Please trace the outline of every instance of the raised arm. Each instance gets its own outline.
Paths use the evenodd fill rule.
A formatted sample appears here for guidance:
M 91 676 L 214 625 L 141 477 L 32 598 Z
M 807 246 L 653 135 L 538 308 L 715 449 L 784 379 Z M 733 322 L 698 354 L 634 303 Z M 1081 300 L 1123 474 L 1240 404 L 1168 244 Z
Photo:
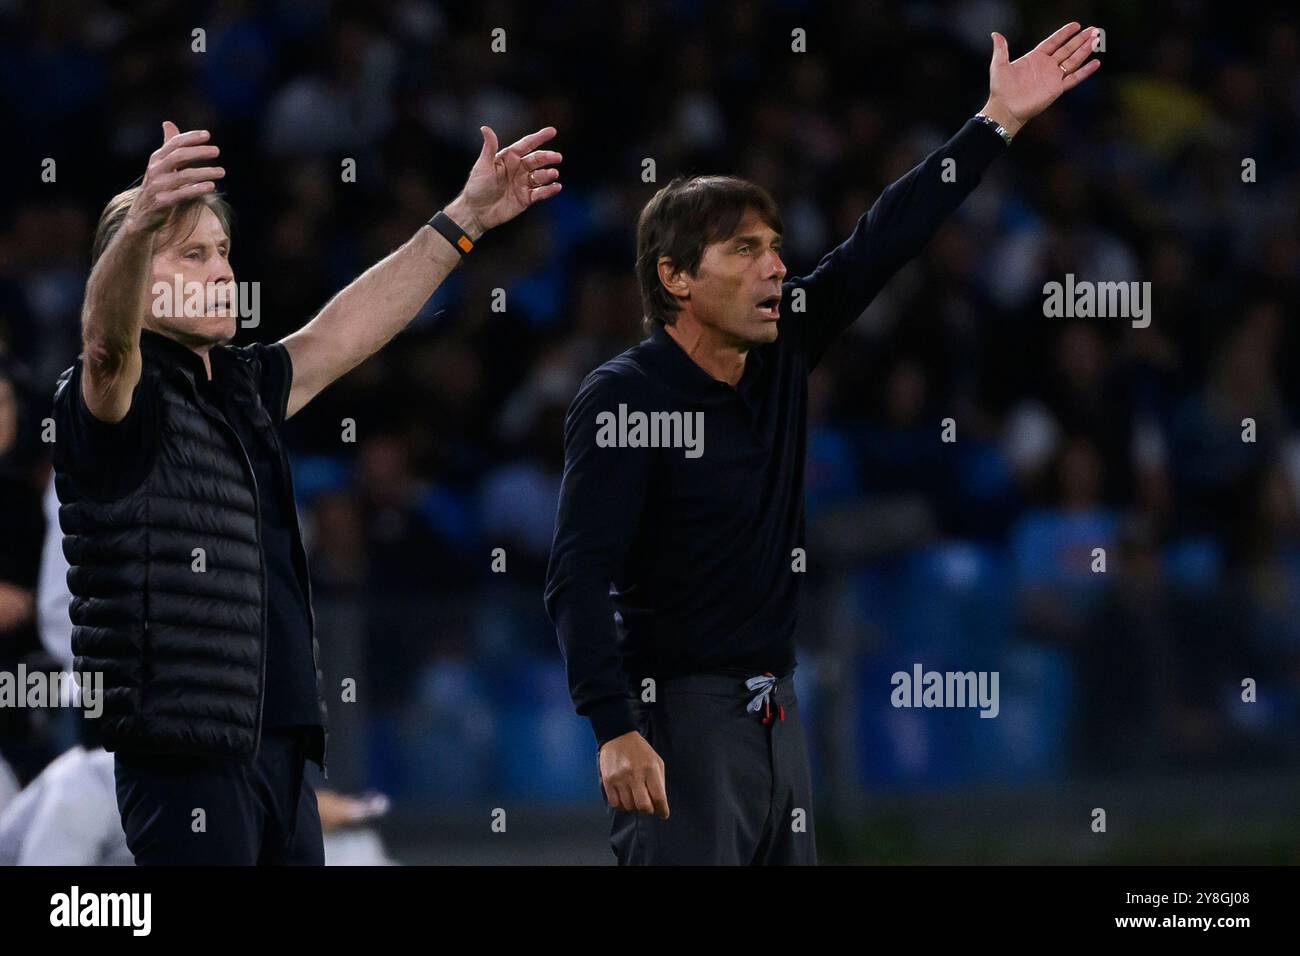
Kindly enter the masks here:
M 792 301 L 791 290 L 802 288 L 805 293 L 804 314 L 796 316 L 795 326 L 814 365 L 836 334 L 854 322 L 893 275 L 918 253 L 979 182 L 988 166 L 1005 151 L 1008 141 L 1029 120 L 1100 67 L 1100 60 L 1088 60 L 1097 31 L 1071 22 L 1020 58 L 1010 62 L 1005 37 L 992 33 L 994 49 L 990 66 L 990 95 L 981 113 L 994 121 L 993 125 L 972 118 L 956 135 L 884 191 L 845 241 L 825 255 L 810 275 L 788 279 L 784 301 Z M 994 129 L 995 124 L 1004 127 L 1005 138 Z
M 285 418 L 294 414 L 328 385 L 364 361 L 404 328 L 457 264 L 462 255 L 443 236 L 426 224 L 408 241 L 336 294 L 309 323 L 283 340 L 294 369 Z M 530 206 L 560 192 L 559 171 L 553 167 L 563 159 L 559 152 L 537 148 L 557 134 L 553 127 L 546 127 L 499 151 L 495 133 L 485 125 L 483 147 L 460 194 L 443 211 L 475 242 L 486 230 L 514 218 Z
M 81 393 L 89 411 L 99 420 L 114 423 L 121 421 L 130 409 L 132 396 L 141 374 L 140 331 L 147 308 L 154 238 L 178 202 L 215 190 L 215 181 L 225 175 L 220 167 L 186 165 L 211 160 L 219 154 L 218 147 L 206 144 L 210 135 L 205 129 L 180 133 L 174 122 L 163 122 L 163 144 L 151 156 L 138 193 L 120 227 L 94 265 L 87 284 L 82 313 L 83 368 Z

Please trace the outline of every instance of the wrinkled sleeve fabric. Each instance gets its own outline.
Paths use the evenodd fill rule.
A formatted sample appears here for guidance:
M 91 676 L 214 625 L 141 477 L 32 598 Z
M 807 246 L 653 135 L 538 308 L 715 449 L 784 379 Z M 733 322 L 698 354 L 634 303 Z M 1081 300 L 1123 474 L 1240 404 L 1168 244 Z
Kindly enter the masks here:
M 983 122 L 971 118 L 959 132 L 885 190 L 867 212 L 861 216 L 849 237 L 825 255 L 811 274 L 786 281 L 782 302 L 794 302 L 794 290 L 803 289 L 803 311 L 790 314 L 800 342 L 807 355 L 809 369 L 814 368 L 835 337 L 858 319 L 887 282 L 903 265 L 916 256 L 939 228 L 977 186 L 990 164 L 1008 148 L 1003 139 Z
M 602 413 L 616 415 L 620 402 L 637 409 L 645 403 L 644 384 L 636 375 L 601 368 L 586 378 L 568 411 L 565 429 L 565 461 L 544 599 L 564 658 L 569 688 L 577 712 L 589 719 L 599 744 L 636 729 L 628 697 L 610 586 L 621 568 L 642 520 L 653 462 L 651 448 L 603 447 L 599 440 Z

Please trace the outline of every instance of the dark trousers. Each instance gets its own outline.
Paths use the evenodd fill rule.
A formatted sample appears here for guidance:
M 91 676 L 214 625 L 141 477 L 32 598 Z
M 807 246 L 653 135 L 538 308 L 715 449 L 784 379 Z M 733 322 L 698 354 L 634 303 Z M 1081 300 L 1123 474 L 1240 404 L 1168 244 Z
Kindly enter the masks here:
M 620 865 L 742 865 L 817 864 L 810 775 L 805 740 L 791 678 L 783 677 L 773 688 L 767 706 L 754 713 L 746 709 L 753 695 L 741 677 L 700 674 L 657 681 L 655 702 L 632 701 L 639 730 L 664 761 L 670 819 L 610 808 L 613 849 Z
M 302 731 L 266 729 L 263 733 L 258 756 L 249 764 L 192 757 L 115 754 L 115 776 L 118 805 L 128 845 L 138 865 L 324 865 L 323 839 L 315 792 L 305 774 L 307 736 Z

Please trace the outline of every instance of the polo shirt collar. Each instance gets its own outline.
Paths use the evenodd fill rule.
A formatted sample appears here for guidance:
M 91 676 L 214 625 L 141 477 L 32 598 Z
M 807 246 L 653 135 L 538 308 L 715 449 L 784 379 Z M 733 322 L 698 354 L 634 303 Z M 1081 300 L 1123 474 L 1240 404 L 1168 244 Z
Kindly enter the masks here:
M 719 388 L 732 392 L 736 390 L 726 383 L 716 379 L 697 364 L 667 332 L 665 326 L 656 322 L 647 341 L 649 353 L 653 356 L 657 370 L 672 384 L 693 396 L 702 399 L 719 394 Z M 757 348 L 749 350 L 740 385 L 744 385 L 757 375 L 762 366 L 761 349 Z
M 202 358 L 191 349 L 163 334 L 144 328 L 140 334 L 140 345 L 142 354 L 146 355 L 168 368 L 180 367 L 190 369 L 197 384 L 208 382 L 208 374 Z M 209 350 L 209 360 L 212 364 L 215 381 L 224 360 L 224 350 L 219 346 L 215 346 Z

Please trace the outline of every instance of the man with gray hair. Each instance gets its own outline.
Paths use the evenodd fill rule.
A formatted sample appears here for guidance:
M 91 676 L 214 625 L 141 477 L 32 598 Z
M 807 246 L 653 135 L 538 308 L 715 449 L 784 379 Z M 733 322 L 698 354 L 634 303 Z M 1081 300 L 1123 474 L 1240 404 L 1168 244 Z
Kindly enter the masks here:
M 104 674 L 104 715 L 97 723 L 102 744 L 115 754 L 116 797 L 128 843 L 137 863 L 323 863 L 320 816 L 304 767 L 309 758 L 327 774 L 327 733 L 308 569 L 280 427 L 326 387 L 366 359 L 402 330 L 484 232 L 558 192 L 560 153 L 538 148 L 557 134 L 548 126 L 500 150 L 493 130 L 481 126 L 482 148 L 459 195 L 404 244 L 343 289 L 307 324 L 278 343 L 231 347 L 240 299 L 231 264 L 231 210 L 216 193 L 218 149 L 205 129 L 182 132 L 168 121 L 141 183 L 109 201 L 99 224 L 82 315 L 82 356 L 60 378 L 54 402 L 54 463 L 70 589 L 75 669 Z

